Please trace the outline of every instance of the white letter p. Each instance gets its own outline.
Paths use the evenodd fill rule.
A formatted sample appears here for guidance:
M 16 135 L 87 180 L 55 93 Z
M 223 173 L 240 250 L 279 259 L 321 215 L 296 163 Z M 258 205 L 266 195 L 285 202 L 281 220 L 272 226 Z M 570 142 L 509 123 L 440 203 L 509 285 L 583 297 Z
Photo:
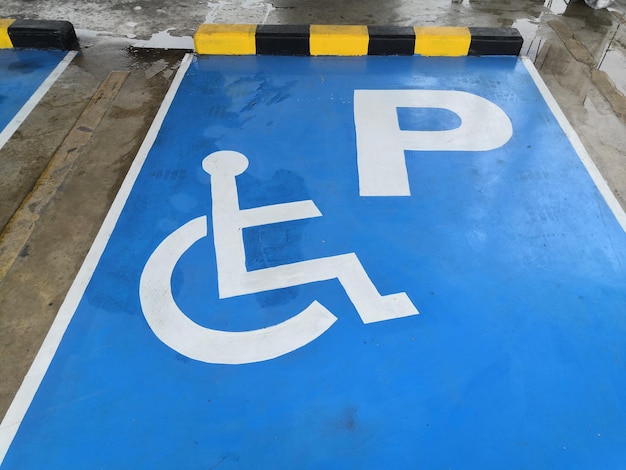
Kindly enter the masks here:
M 411 196 L 404 151 L 486 151 L 498 148 L 505 144 L 512 137 L 512 124 L 505 112 L 495 104 L 477 95 L 461 91 L 437 90 L 354 90 L 354 110 L 357 144 L 357 153 L 360 196 Z M 459 116 L 462 125 L 454 129 L 433 131 L 400 130 L 397 111 L 400 108 L 433 108 L 449 110 Z

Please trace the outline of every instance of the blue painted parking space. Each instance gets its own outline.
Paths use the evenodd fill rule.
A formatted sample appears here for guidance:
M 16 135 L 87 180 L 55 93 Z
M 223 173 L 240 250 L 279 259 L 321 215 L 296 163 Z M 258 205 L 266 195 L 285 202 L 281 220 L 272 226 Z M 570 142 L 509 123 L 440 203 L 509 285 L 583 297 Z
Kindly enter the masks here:
M 59 66 L 63 69 L 66 64 L 76 53 L 63 51 L 49 50 L 29 50 L 1 49 L 0 54 L 0 147 L 4 144 L 62 71 Z
M 551 110 L 526 64 L 515 57 L 436 58 L 404 57 L 321 58 L 271 56 L 187 58 L 26 383 L 2 425 L 0 439 L 7 451 L 1 468 L 617 468 L 626 458 L 626 377 L 623 360 L 626 355 L 626 234 L 603 194 L 602 185 Z

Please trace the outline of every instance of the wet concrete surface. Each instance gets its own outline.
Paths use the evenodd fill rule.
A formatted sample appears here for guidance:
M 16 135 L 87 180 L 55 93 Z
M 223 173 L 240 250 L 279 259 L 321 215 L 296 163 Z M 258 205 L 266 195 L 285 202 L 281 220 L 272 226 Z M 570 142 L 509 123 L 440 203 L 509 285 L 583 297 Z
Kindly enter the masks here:
M 75 1 L 2 0 L 0 18 L 67 19 L 77 28 L 82 50 L 39 105 L 0 152 L 0 231 L 35 185 L 56 149 L 61 145 L 101 82 L 113 70 L 130 71 L 130 75 L 51 202 L 41 212 L 28 242 L 0 284 L 0 417 L 4 414 L 31 363 L 137 151 L 185 52 L 175 48 L 192 47 L 191 36 L 201 22 L 230 23 L 303 23 L 490 26 L 518 28 L 525 38 L 522 53 L 530 57 L 622 205 L 626 208 L 626 81 L 625 22 L 626 0 L 620 0 L 609 9 L 594 11 L 581 2 L 548 1 L 411 1 L 367 2 L 319 0 L 276 0 L 272 3 L 257 0 L 179 1 Z M 151 46 L 170 49 L 144 49 Z
M 93 240 L 159 106 L 182 56 L 180 51 L 128 51 L 126 42 L 109 41 L 95 45 L 78 56 L 19 130 L 0 152 L 1 193 L 0 218 L 3 227 L 21 201 L 32 189 L 51 156 L 73 126 L 88 101 L 110 70 L 126 70 L 131 73 L 111 106 L 49 205 L 42 211 L 32 234 L 11 269 L 0 283 L 0 414 L 4 414 L 47 332 Z

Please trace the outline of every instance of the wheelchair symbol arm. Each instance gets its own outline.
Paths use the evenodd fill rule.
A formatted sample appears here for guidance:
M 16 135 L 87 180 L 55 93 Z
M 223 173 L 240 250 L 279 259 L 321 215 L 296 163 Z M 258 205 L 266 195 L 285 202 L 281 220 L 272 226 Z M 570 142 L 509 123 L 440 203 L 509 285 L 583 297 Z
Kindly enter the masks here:
M 213 212 L 213 227 L 222 227 L 223 232 L 230 231 L 229 236 L 243 228 L 251 227 L 281 222 L 298 220 L 323 216 L 312 200 L 308 200 L 270 205 L 246 209 L 240 209 L 235 177 L 243 173 L 248 166 L 248 160 L 244 155 L 233 151 L 220 151 L 212 154 L 204 159 L 202 165 L 204 170 L 211 175 L 211 189 Z
M 323 216 L 312 200 L 305 200 L 296 202 L 284 203 L 241 210 L 235 214 L 239 221 L 237 225 L 241 228 L 254 227 L 269 224 L 313 218 Z
M 275 358 L 293 351 L 313 341 L 331 327 L 337 318 L 315 300 L 302 312 L 279 324 L 265 328 L 241 332 L 231 332 L 212 329 L 197 324 L 181 311 L 173 297 L 171 286 L 171 277 L 177 263 L 184 253 L 196 242 L 207 235 L 207 218 L 203 216 L 192 220 L 166 238 L 151 255 L 141 275 L 139 291 L 141 305 L 147 322 L 156 336 L 169 347 L 186 356 L 202 362 L 233 365 L 259 362 Z

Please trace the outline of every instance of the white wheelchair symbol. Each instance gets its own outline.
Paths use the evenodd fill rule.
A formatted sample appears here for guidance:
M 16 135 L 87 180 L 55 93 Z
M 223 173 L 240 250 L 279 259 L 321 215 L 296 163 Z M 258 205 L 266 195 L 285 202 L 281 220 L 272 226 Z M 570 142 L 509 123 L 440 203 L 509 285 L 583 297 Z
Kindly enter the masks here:
M 264 206 L 250 209 L 240 209 L 235 176 L 243 173 L 248 167 L 248 159 L 242 154 L 232 151 L 218 151 L 205 158 L 201 166 L 211 176 L 212 220 L 216 258 L 219 298 L 228 298 L 334 279 L 338 280 L 365 324 L 414 315 L 419 313 L 405 292 L 382 296 L 372 282 L 355 253 L 326 257 L 250 271 L 246 269 L 243 228 L 323 216 L 312 200 L 308 200 Z M 168 236 L 156 249 L 148 260 L 141 275 L 139 292 L 142 309 L 149 326 L 161 341 L 179 353 L 202 362 L 222 364 L 244 364 L 269 360 L 291 352 L 313 341 L 330 328 L 337 319 L 328 309 L 316 301 L 286 321 L 270 327 L 240 332 L 215 330 L 197 324 L 181 311 L 173 297 L 171 286 L 171 277 L 178 260 L 196 242 L 207 235 L 208 217 L 202 216 L 188 222 Z

